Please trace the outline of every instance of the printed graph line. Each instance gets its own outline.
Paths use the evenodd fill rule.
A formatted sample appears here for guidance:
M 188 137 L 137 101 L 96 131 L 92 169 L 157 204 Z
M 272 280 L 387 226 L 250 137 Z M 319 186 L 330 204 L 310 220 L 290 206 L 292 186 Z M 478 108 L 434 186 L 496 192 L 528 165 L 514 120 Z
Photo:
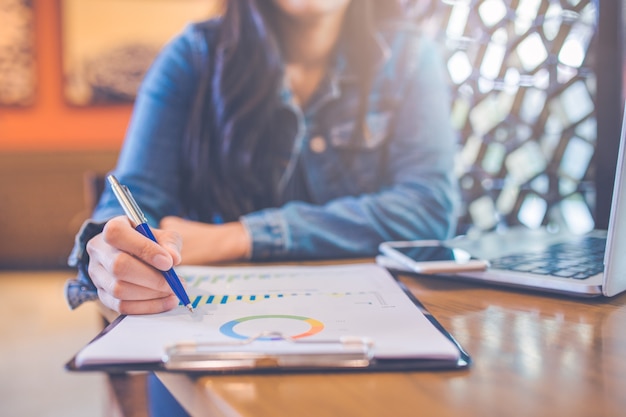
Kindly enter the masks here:
M 191 275 L 181 275 L 181 278 L 188 282 L 193 287 L 197 287 L 203 284 L 210 283 L 210 284 L 227 283 L 238 281 L 263 280 L 262 281 L 275 279 L 294 278 L 298 275 L 294 273 L 252 274 L 246 274 L 238 273 L 236 274 L 199 275 L 201 276 Z
M 261 294 L 212 294 L 191 296 L 191 303 L 194 309 L 199 306 L 207 304 L 211 305 L 226 304 L 234 302 L 239 302 L 254 303 L 263 301 L 281 299 L 291 297 L 330 297 L 335 298 L 355 296 L 365 296 L 368 298 L 374 297 L 380 305 L 387 305 L 382 295 L 376 292 L 333 292 L 329 293 L 323 292 L 310 292 L 269 293 Z
M 309 279 L 312 277 L 317 276 L 315 273 L 305 274 L 286 271 L 287 272 L 261 273 L 224 273 L 200 275 L 194 274 L 179 274 L 180 278 L 185 280 L 191 287 L 198 287 L 204 284 L 232 283 L 238 281 L 250 281 L 257 280 L 262 281 L 282 279 Z M 337 275 L 343 274 L 342 272 L 338 272 Z

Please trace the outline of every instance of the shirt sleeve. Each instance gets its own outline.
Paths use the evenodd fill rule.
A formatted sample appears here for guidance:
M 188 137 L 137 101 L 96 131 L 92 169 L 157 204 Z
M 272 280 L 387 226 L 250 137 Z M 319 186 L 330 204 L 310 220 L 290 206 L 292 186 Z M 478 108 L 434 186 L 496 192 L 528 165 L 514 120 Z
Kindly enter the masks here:
M 114 173 L 120 182 L 128 187 L 152 226 L 156 228 L 161 218 L 168 215 L 183 215 L 180 204 L 182 168 L 181 151 L 182 140 L 185 134 L 189 111 L 194 93 L 193 87 L 197 80 L 197 69 L 193 66 L 196 55 L 193 45 L 194 36 L 198 34 L 191 25 L 179 36 L 166 45 L 154 62 L 145 77 L 138 92 L 130 122 Z M 121 208 L 110 187 L 106 187 L 92 217 L 99 222 L 124 213 Z
M 89 276 L 88 271 L 89 256 L 86 250 L 87 241 L 103 231 L 104 222 L 96 222 L 89 219 L 83 223 L 75 238 L 75 243 L 68 260 L 68 265 L 77 268 L 77 275 L 75 279 L 71 279 L 66 282 L 65 289 L 65 297 L 70 309 L 75 309 L 83 303 L 97 299 L 97 289 Z
M 185 127 L 196 74 L 193 64 L 195 57 L 191 43 L 198 33 L 191 26 L 165 46 L 148 71 L 138 92 L 129 126 L 117 165 L 113 172 L 122 184 L 128 186 L 152 226 L 157 227 L 160 219 L 167 215 L 181 215 L 178 201 L 180 181 L 180 156 L 179 147 Z M 86 249 L 87 242 L 101 232 L 107 220 L 125 213 L 108 185 L 104 190 L 90 219 L 85 222 L 77 234 L 74 245 L 67 264 L 78 269 L 77 279 L 68 281 L 65 291 L 69 307 L 75 308 L 85 301 L 97 298 L 97 292 L 87 272 L 89 259 Z

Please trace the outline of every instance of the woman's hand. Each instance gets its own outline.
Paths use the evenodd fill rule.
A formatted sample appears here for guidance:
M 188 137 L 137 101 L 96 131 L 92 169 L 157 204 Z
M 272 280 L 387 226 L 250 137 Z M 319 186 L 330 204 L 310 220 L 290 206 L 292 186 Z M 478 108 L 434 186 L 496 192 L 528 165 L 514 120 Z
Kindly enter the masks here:
M 247 231 L 240 222 L 234 222 L 217 225 L 209 224 L 186 220 L 179 217 L 169 216 L 162 219 L 159 227 L 165 231 L 175 232 L 181 236 L 183 241 L 182 252 L 182 262 L 186 264 L 199 265 L 247 259 L 250 255 L 251 241 Z
M 152 230 L 159 244 L 153 242 L 136 231 L 125 216 L 118 216 L 107 222 L 102 232 L 87 243 L 87 251 L 90 257 L 88 272 L 98 290 L 98 296 L 105 306 L 122 314 L 149 314 L 170 310 L 177 306 L 179 302 L 161 273 L 180 263 L 181 259 L 180 251 L 182 243 L 180 235 L 172 231 Z

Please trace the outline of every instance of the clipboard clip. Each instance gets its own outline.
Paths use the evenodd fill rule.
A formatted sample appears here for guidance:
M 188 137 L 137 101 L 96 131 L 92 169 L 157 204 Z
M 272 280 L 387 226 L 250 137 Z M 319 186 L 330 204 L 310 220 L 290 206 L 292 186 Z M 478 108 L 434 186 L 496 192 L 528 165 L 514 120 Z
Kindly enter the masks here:
M 345 337 L 335 340 L 297 340 L 274 331 L 266 331 L 242 341 L 234 342 L 180 342 L 166 347 L 163 362 L 166 369 L 183 371 L 261 369 L 362 368 L 369 366 L 373 356 L 373 343 L 370 339 L 362 337 Z

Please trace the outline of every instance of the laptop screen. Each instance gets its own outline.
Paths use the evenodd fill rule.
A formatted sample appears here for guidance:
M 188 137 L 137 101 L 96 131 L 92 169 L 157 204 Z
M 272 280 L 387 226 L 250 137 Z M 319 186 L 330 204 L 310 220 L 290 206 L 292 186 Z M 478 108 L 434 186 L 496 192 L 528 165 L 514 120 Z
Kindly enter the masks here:
M 622 0 L 622 10 L 621 17 L 622 15 L 621 24 L 618 26 L 621 31 L 621 40 L 622 62 L 622 103 L 626 103 L 626 29 L 623 27 L 626 23 L 626 1 Z
M 626 258 L 622 255 L 626 249 L 626 222 L 623 221 L 623 217 L 626 216 L 626 177 L 624 155 L 626 148 L 626 113 L 624 113 L 621 136 L 613 194 L 607 239 L 607 249 L 605 255 L 605 279 L 603 291 L 605 295 L 610 296 L 614 295 L 626 289 Z

